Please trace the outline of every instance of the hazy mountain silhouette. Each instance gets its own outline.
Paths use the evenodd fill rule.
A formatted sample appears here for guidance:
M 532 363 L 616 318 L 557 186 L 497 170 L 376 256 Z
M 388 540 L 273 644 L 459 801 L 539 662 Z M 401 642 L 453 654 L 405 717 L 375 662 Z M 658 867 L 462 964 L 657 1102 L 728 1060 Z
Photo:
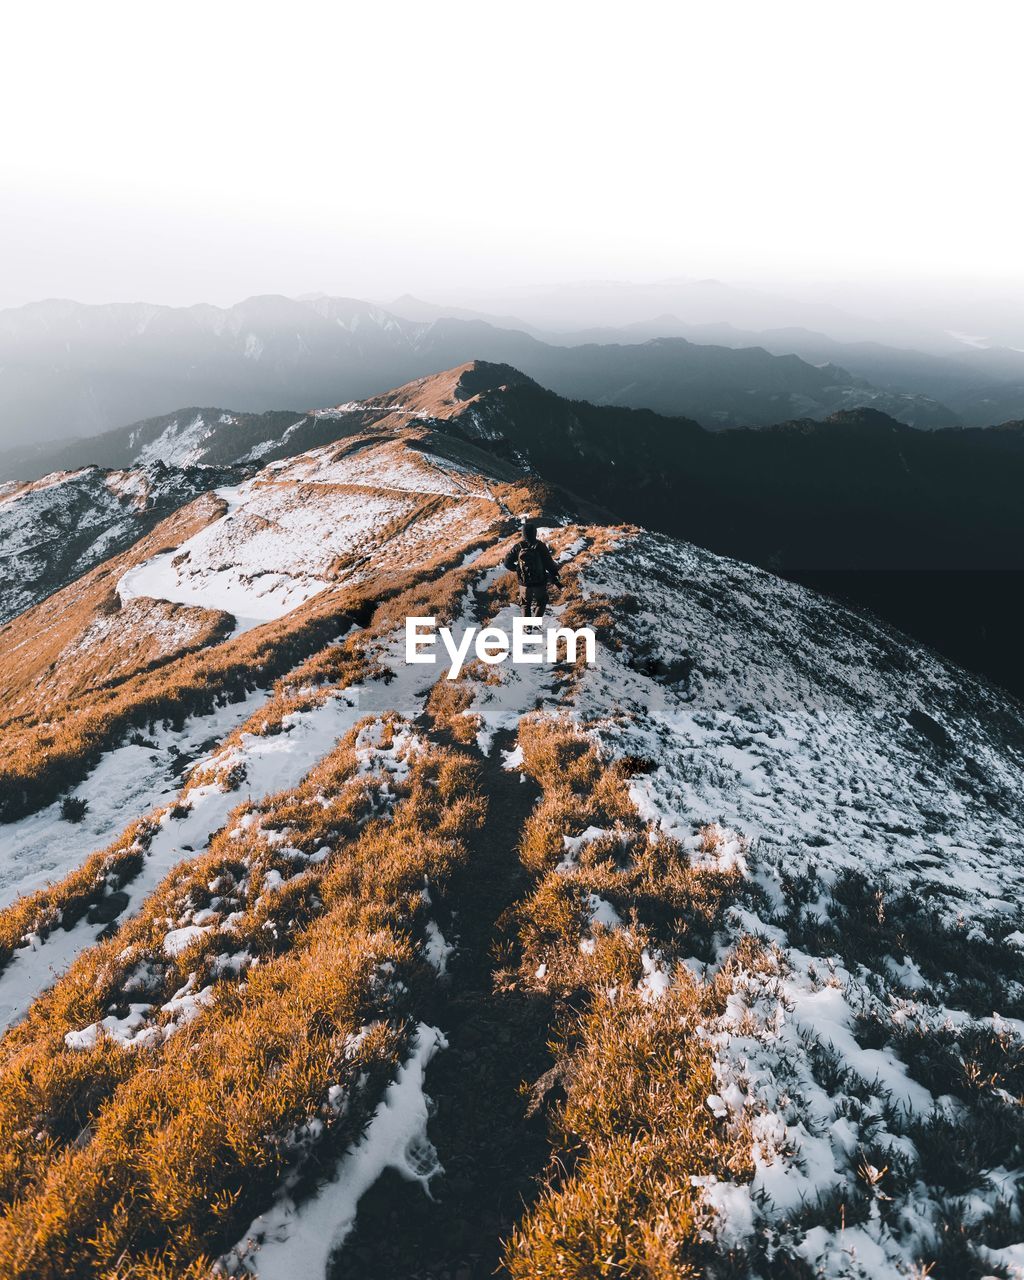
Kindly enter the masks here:
M 178 410 L 183 405 L 220 405 L 251 412 L 359 398 L 438 369 L 481 357 L 514 364 L 561 394 L 691 416 L 709 425 L 763 425 L 793 416 L 825 417 L 838 409 L 868 404 L 921 427 L 947 425 L 959 420 L 949 408 L 929 395 L 909 395 L 895 385 L 878 388 L 860 375 L 825 360 L 821 369 L 791 354 L 779 357 L 762 348 L 698 345 L 675 338 L 566 346 L 473 318 L 402 319 L 370 303 L 320 296 L 301 301 L 264 295 L 225 309 L 206 305 L 175 308 L 136 304 L 91 306 L 53 300 L 0 313 L 0 446 L 10 449 L 32 442 L 93 434 L 126 423 Z M 992 418 L 1020 416 L 1000 409 Z

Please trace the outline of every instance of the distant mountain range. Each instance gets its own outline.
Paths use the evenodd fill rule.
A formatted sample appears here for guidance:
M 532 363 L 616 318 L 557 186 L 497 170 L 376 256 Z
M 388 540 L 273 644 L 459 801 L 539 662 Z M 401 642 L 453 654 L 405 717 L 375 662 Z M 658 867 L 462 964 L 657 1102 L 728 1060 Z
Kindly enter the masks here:
M 758 346 L 774 355 L 792 354 L 813 365 L 833 364 L 885 392 L 927 397 L 946 405 L 966 425 L 986 426 L 1020 417 L 1024 403 L 1024 352 L 1004 347 L 973 347 L 961 344 L 954 351 L 945 355 L 886 345 L 876 341 L 844 342 L 812 330 L 790 327 L 757 331 L 740 329 L 728 324 L 688 324 L 669 314 L 622 328 L 594 329 L 563 335 L 562 340 L 573 343 L 640 343 L 663 337 L 681 337 L 696 344 L 740 348 Z
M 546 286 L 483 291 L 463 299 L 476 309 L 460 314 L 488 320 L 502 327 L 522 328 L 533 325 L 533 332 L 572 333 L 593 326 L 613 329 L 648 323 L 654 318 L 670 314 L 693 326 L 722 324 L 754 332 L 795 326 L 823 333 L 843 342 L 871 341 L 896 345 L 911 345 L 940 354 L 957 349 L 958 343 L 939 328 L 918 325 L 910 328 L 871 319 L 828 301 L 805 300 L 713 278 L 670 277 L 646 282 L 613 279 L 570 282 Z M 383 305 L 398 314 L 428 315 L 422 309 L 430 306 L 432 316 L 457 314 L 456 310 L 405 296 Z
M 646 325 L 667 315 L 695 329 L 717 326 L 758 333 L 795 329 L 822 334 L 844 344 L 877 344 L 942 356 L 958 356 L 968 345 L 1024 350 L 1024 313 L 1017 290 L 1009 283 L 992 289 L 980 285 L 969 291 L 918 280 L 880 284 L 818 281 L 812 288 L 795 282 L 780 293 L 771 286 L 754 286 L 712 278 L 673 277 L 644 281 L 609 279 L 459 291 L 457 297 L 444 298 L 444 306 L 405 296 L 381 302 L 390 312 L 422 318 L 452 315 L 484 319 L 503 327 L 528 329 L 536 334 L 570 334 L 597 327 L 612 330 Z
M 43 445 L 5 460 L 22 465 L 24 475 L 98 466 L 123 471 L 160 465 L 181 469 L 232 468 L 263 465 L 336 440 L 400 409 L 430 419 L 439 416 L 432 389 L 452 378 L 460 432 L 488 440 L 490 449 L 527 458 L 546 478 L 620 515 L 702 543 L 718 551 L 787 571 L 822 569 L 971 569 L 1024 568 L 1024 523 L 1019 496 L 1024 489 L 1024 421 L 987 429 L 954 427 L 920 432 L 873 408 L 841 409 L 820 422 L 805 415 L 767 427 L 709 431 L 698 420 L 559 396 L 511 365 L 480 360 L 453 367 L 461 372 L 431 375 L 388 392 L 324 408 L 247 413 L 219 408 L 187 408 L 86 439 Z M 759 353 L 766 368 L 798 366 L 796 358 L 779 360 Z M 661 341 L 640 350 L 659 350 Z
M 398 300 L 411 319 L 359 300 L 322 297 L 299 300 L 265 295 L 225 309 L 202 305 L 182 309 L 138 304 L 98 306 L 52 301 L 0 312 L 0 448 L 19 455 L 0 459 L 0 475 L 24 475 L 28 449 L 43 441 L 88 436 L 130 422 L 174 412 L 183 404 L 232 406 L 235 411 L 255 412 L 352 400 L 476 358 L 511 364 L 562 396 L 692 417 L 707 427 L 764 426 L 799 416 L 823 420 L 836 411 L 869 406 L 914 426 L 987 425 L 1024 416 L 1024 356 L 1008 351 L 961 351 L 956 357 L 897 350 L 880 344 L 839 342 L 810 330 L 764 332 L 693 326 L 666 315 L 632 328 L 546 335 L 492 323 L 467 313 L 445 316 L 415 299 Z

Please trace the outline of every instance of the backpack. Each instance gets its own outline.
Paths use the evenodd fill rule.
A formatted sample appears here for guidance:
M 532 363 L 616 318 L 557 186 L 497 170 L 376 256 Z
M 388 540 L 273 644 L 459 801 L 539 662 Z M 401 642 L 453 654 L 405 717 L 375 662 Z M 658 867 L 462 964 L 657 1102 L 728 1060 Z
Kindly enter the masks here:
M 520 580 L 526 585 L 535 586 L 544 584 L 547 580 L 547 563 L 542 544 L 538 542 L 522 542 L 517 557 L 517 564 Z

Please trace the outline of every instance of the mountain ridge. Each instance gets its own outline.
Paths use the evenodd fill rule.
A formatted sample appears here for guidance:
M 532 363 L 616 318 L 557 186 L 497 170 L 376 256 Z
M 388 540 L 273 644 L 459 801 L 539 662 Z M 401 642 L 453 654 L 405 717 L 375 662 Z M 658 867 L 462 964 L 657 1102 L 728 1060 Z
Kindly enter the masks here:
M 985 622 L 984 581 L 1005 598 L 1012 619 L 1024 537 L 1017 494 L 1024 481 L 1024 436 L 1018 423 L 992 429 L 956 428 L 921 433 L 871 409 L 841 411 L 823 423 L 805 418 L 767 428 L 708 433 L 694 420 L 566 400 L 508 365 L 476 360 L 377 395 L 307 412 L 285 410 L 261 415 L 192 409 L 121 429 L 61 460 L 78 464 L 97 454 L 116 467 L 130 467 L 155 454 L 186 467 L 212 463 L 244 472 L 373 428 L 385 433 L 414 425 L 455 433 L 509 465 L 530 462 L 536 472 L 574 495 L 577 505 L 645 524 L 789 575 L 874 608 L 930 642 L 1021 692 L 1010 623 L 993 631 Z M 1004 582 L 978 576 L 980 570 L 1007 575 Z M 209 487 L 226 482 L 207 472 Z
M 99 1280 L 113 1265 L 176 1275 L 343 1280 L 502 1274 L 510 1280 L 564 1280 L 566 1268 L 627 1276 L 732 1273 L 906 1280 L 917 1271 L 954 1277 L 1013 1262 L 1022 1205 L 1020 1092 L 1024 965 L 1020 707 L 892 630 L 764 571 L 636 526 L 584 519 L 538 465 L 493 452 L 503 404 L 565 402 L 503 369 L 471 366 L 388 393 L 371 409 L 342 409 L 337 441 L 268 464 L 173 513 L 144 539 L 0 630 L 0 1014 L 7 1025 L 0 1057 L 0 1265 L 11 1280 Z M 598 633 L 598 663 L 468 664 L 458 680 L 403 659 L 406 618 L 428 614 L 453 627 L 510 626 L 515 609 L 503 557 L 523 512 L 537 517 L 565 582 L 553 619 Z M 182 610 L 188 642 L 158 655 L 137 643 Z

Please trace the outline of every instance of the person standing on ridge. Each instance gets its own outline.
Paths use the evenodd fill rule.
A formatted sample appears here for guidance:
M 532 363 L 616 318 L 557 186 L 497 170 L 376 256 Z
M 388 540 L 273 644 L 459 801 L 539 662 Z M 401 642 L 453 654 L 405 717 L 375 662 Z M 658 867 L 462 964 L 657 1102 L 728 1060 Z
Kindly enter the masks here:
M 504 566 L 515 573 L 519 582 L 519 601 L 525 616 L 543 617 L 548 601 L 548 583 L 560 587 L 558 568 L 548 546 L 538 538 L 537 524 L 533 520 L 523 519 L 522 537 L 510 550 L 504 558 Z

